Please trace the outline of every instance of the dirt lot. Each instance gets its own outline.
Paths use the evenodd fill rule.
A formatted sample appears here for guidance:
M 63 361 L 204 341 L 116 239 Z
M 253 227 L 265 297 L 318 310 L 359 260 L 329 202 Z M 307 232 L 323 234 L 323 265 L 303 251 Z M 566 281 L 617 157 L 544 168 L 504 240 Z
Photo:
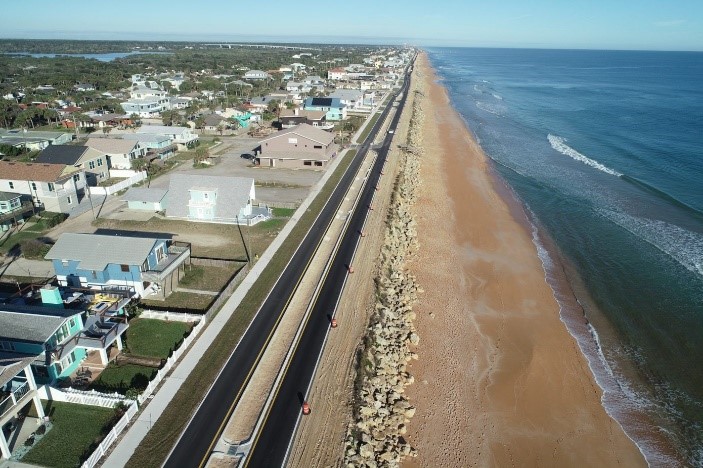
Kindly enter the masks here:
M 319 171 L 264 168 L 254 165 L 251 160 L 242 158 L 241 154 L 253 154 L 253 150 L 259 145 L 259 140 L 244 135 L 235 137 L 219 137 L 223 142 L 211 149 L 211 154 L 220 158 L 219 163 L 208 168 L 200 169 L 193 168 L 190 161 L 186 161 L 180 164 L 169 173 L 153 179 L 150 186 L 167 189 L 170 178 L 169 174 L 178 173 L 201 175 L 212 175 L 242 177 L 251 177 L 255 179 L 257 200 L 263 202 L 281 202 L 300 203 L 308 194 L 309 188 L 317 182 L 322 176 L 323 172 Z

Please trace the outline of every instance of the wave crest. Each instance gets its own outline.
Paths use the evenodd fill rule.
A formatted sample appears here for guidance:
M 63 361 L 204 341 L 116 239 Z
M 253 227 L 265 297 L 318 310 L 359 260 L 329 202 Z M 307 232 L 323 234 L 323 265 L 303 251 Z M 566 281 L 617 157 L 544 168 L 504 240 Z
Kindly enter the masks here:
M 566 144 L 567 139 L 550 134 L 548 134 L 547 138 L 551 144 L 552 148 L 564 155 L 568 156 L 577 161 L 581 162 L 606 173 L 619 177 L 623 175 L 623 174 L 616 171 L 582 154 L 577 151 Z

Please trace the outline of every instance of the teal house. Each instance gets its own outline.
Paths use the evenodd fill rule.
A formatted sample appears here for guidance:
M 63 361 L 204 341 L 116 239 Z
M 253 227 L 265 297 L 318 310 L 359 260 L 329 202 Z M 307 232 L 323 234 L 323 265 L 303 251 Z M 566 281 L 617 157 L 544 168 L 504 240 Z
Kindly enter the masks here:
M 23 224 L 25 217 L 31 216 L 33 209 L 31 201 L 27 200 L 23 202 L 21 199 L 21 194 L 9 192 L 0 192 L 0 231 L 4 232 L 8 230 L 15 224 Z
M 119 316 L 119 310 L 115 310 L 109 317 L 102 311 L 98 312 L 93 305 L 92 315 L 89 303 L 77 300 L 77 296 L 71 296 L 65 301 L 58 287 L 46 286 L 41 290 L 41 305 L 11 304 L 0 304 L 0 352 L 16 354 L 20 356 L 32 356 L 31 369 L 37 382 L 42 383 L 52 383 L 59 379 L 70 376 L 80 365 L 90 351 L 98 351 L 102 364 L 107 364 L 110 346 L 117 345 L 118 351 L 122 349 L 121 336 L 129 326 L 124 319 Z

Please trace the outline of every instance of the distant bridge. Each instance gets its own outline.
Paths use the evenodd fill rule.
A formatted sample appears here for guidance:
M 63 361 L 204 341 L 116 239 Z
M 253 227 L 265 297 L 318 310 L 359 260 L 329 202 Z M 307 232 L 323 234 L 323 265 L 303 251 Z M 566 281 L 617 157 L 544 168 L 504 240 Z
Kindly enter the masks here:
M 222 48 L 242 47 L 263 48 L 275 48 L 293 50 L 304 50 L 321 51 L 321 48 L 306 47 L 291 45 L 282 45 L 262 44 L 240 43 L 209 43 L 204 46 L 212 46 Z

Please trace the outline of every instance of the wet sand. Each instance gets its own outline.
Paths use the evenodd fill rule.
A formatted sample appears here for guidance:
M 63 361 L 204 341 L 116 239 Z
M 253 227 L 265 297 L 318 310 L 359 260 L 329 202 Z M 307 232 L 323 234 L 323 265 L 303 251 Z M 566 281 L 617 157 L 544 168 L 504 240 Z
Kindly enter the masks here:
M 409 366 L 416 383 L 406 389 L 409 399 L 418 410 L 408 427 L 407 439 L 418 450 L 418 457 L 404 460 L 404 467 L 451 466 L 647 466 L 642 454 L 601 405 L 601 392 L 577 344 L 560 319 L 559 310 L 520 208 L 491 172 L 487 158 L 450 105 L 444 88 L 439 85 L 424 55 L 419 56 L 415 72 L 423 82 L 425 125 L 423 136 L 424 155 L 420 167 L 421 185 L 415 209 L 420 247 L 410 268 L 424 291 L 414 309 L 420 342 L 415 350 L 420 358 Z

